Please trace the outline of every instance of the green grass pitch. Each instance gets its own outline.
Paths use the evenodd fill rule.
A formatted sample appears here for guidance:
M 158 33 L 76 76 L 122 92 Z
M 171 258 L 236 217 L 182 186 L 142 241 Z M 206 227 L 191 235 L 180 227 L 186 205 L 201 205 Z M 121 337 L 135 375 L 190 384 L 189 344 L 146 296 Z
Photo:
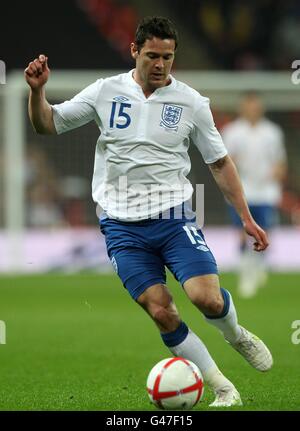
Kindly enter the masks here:
M 147 374 L 156 362 L 171 355 L 162 342 L 155 326 L 145 312 L 132 301 L 116 275 L 82 274 L 77 275 L 9 276 L 0 278 L 0 319 L 6 323 L 6 344 L 0 344 L 0 410 L 157 410 L 150 403 L 145 388 Z M 220 368 L 234 383 L 240 392 L 244 403 L 243 407 L 231 408 L 235 410 L 300 410 L 300 344 L 292 344 L 292 322 L 300 319 L 300 274 L 271 274 L 267 287 L 261 289 L 255 299 L 241 300 L 235 294 L 236 277 L 231 274 L 222 274 L 221 283 L 233 293 L 241 324 L 262 338 L 270 348 L 274 357 L 274 368 L 268 373 L 260 373 L 249 366 L 240 355 L 225 343 L 220 333 L 205 322 L 201 315 L 187 299 L 179 284 L 170 277 L 168 283 L 183 319 L 204 341 Z M 209 410 L 208 404 L 213 400 L 213 394 L 206 388 L 202 402 L 196 406 L 194 410 Z

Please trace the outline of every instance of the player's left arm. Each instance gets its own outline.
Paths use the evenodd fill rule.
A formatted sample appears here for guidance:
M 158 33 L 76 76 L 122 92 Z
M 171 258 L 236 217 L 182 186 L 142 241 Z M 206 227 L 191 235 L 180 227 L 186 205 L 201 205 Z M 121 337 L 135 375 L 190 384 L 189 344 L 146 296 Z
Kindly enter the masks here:
M 226 155 L 215 162 L 208 165 L 218 186 L 228 201 L 233 205 L 240 217 L 243 224 L 244 229 L 246 233 L 255 239 L 254 246 L 254 250 L 258 251 L 262 251 L 266 249 L 268 245 L 268 239 L 264 230 L 256 223 L 251 215 L 244 193 L 242 185 L 236 168 L 230 156 Z

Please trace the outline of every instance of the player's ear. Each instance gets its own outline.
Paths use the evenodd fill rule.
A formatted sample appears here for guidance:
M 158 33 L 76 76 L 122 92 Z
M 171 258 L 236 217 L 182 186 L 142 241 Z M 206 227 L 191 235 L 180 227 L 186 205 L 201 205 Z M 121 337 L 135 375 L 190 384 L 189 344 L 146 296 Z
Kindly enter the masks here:
M 137 59 L 138 54 L 138 50 L 137 45 L 133 42 L 132 42 L 130 47 L 131 49 L 131 55 L 133 59 Z

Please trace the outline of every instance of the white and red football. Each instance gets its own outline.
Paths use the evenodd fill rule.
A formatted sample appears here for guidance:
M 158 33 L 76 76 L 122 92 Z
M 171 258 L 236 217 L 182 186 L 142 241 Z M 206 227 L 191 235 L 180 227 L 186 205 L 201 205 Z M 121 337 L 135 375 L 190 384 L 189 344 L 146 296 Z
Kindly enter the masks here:
M 191 361 L 181 357 L 174 357 L 161 360 L 151 370 L 147 379 L 147 392 L 152 403 L 160 409 L 168 409 L 172 410 L 183 409 L 191 409 L 201 400 L 204 390 L 203 379 L 199 368 Z

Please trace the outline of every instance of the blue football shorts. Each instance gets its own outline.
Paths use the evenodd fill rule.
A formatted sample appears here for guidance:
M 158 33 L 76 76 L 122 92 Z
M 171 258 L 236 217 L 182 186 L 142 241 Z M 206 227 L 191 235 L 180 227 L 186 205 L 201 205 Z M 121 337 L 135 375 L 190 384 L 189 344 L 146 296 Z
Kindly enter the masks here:
M 115 270 L 121 279 L 124 286 L 135 301 L 148 287 L 156 284 L 166 284 L 166 267 L 182 285 L 190 278 L 194 276 L 218 273 L 216 261 L 206 242 L 201 230 L 197 228 L 195 217 L 188 219 L 184 216 L 173 218 L 167 219 L 148 219 L 136 222 L 124 222 L 104 216 L 100 217 L 100 228 L 105 237 L 108 255 Z
M 264 230 L 268 230 L 275 226 L 278 222 L 278 212 L 276 207 L 269 205 L 255 205 L 249 204 L 249 209 L 252 216 L 257 224 Z M 240 218 L 234 208 L 230 205 L 228 205 L 229 213 L 232 222 L 234 226 L 242 228 L 242 224 Z

